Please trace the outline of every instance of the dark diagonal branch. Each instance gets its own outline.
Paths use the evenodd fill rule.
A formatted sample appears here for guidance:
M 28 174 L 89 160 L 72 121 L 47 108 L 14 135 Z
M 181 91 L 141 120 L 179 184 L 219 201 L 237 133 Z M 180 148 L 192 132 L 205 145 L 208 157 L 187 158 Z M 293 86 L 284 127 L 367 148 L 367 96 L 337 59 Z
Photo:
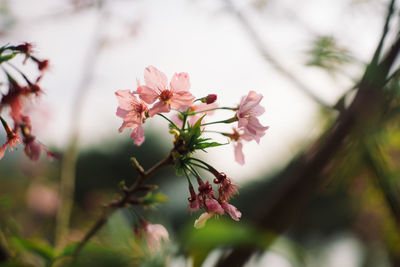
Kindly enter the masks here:
M 388 52 L 381 62 L 376 66 L 376 72 L 372 73 L 368 67 L 358 86 L 359 89 L 357 94 L 349 108 L 341 113 L 329 130 L 304 153 L 291 164 L 292 170 L 287 173 L 287 179 L 277 191 L 266 199 L 259 202 L 264 205 L 257 207 L 252 219 L 261 227 L 277 234 L 283 233 L 292 225 L 301 214 L 308 202 L 322 184 L 326 178 L 332 162 L 334 161 L 337 154 L 351 139 L 353 133 L 363 132 L 373 125 L 381 118 L 384 102 L 384 88 L 391 68 L 400 50 L 400 37 L 398 36 Z M 219 261 L 218 266 L 242 266 L 258 248 L 236 248 L 226 257 Z M 269 204 L 265 209 L 265 203 Z

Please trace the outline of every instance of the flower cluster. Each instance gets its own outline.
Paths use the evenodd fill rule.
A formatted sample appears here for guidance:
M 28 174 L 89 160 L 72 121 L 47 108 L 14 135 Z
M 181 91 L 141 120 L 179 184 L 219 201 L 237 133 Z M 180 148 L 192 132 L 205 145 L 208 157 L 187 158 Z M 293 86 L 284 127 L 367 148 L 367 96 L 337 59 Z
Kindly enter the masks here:
M 195 223 L 195 228 L 200 228 L 204 226 L 207 220 L 215 215 L 223 215 L 225 212 L 228 213 L 233 220 L 238 221 L 241 217 L 241 212 L 237 208 L 227 202 L 236 194 L 238 194 L 238 185 L 232 184 L 230 178 L 227 177 L 226 174 L 217 172 L 213 167 L 211 170 L 215 175 L 214 184 L 216 184 L 218 188 L 218 199 L 214 194 L 212 186 L 207 180 L 206 184 L 201 178 L 197 178 L 198 185 L 198 189 L 199 193 L 196 194 L 192 184 L 189 184 L 190 197 L 188 198 L 190 211 L 196 211 L 202 208 L 205 212 L 199 218 Z
M 144 77 L 145 84 L 141 85 L 139 79 L 137 82 L 137 90 L 133 92 L 126 90 L 120 90 L 115 93 L 119 102 L 119 106 L 116 114 L 123 119 L 123 123 L 119 130 L 120 132 L 126 128 L 132 128 L 131 138 L 135 140 L 135 144 L 139 146 L 143 143 L 145 139 L 142 125 L 147 117 L 152 117 L 157 114 L 162 113 L 168 113 L 171 109 L 180 110 L 184 110 L 192 104 L 194 97 L 189 91 L 190 85 L 189 77 L 187 73 L 175 73 L 170 82 L 169 87 L 167 78 L 164 73 L 152 66 L 145 68 Z M 155 103 L 150 109 L 148 105 Z
M 241 212 L 228 202 L 238 193 L 238 186 L 232 183 L 230 178 L 207 163 L 193 156 L 196 151 L 224 145 L 217 142 L 213 142 L 211 138 L 204 138 L 203 133 L 207 131 L 206 126 L 216 124 L 225 124 L 238 123 L 233 129 L 233 133 L 210 131 L 229 138 L 235 145 L 235 159 L 239 164 L 244 164 L 243 141 L 250 141 L 255 140 L 258 144 L 268 128 L 259 123 L 258 117 L 264 113 L 264 108 L 259 104 L 263 97 L 252 90 L 240 100 L 240 104 L 235 107 L 219 107 L 216 102 L 217 96 L 213 94 L 197 99 L 189 92 L 190 86 L 189 74 L 185 73 L 175 73 L 168 85 L 167 76 L 153 66 L 145 68 L 143 85 L 138 79 L 136 91 L 120 90 L 115 93 L 119 103 L 116 115 L 123 119 L 119 132 L 129 127 L 132 131 L 131 137 L 136 145 L 141 145 L 145 141 L 143 126 L 146 120 L 158 114 L 169 122 L 170 132 L 175 135 L 174 146 L 171 152 L 171 159 L 178 174 L 186 176 L 189 186 L 189 211 L 203 210 L 204 212 L 195 223 L 196 228 L 202 227 L 209 218 L 227 213 L 234 221 L 239 221 L 241 217 Z M 230 110 L 234 115 L 226 120 L 210 122 L 205 122 L 205 117 L 213 114 L 217 110 Z M 199 168 L 208 171 L 213 177 L 213 185 L 208 181 L 204 181 L 197 172 Z M 196 180 L 198 185 L 197 194 L 191 180 L 192 175 Z M 163 113 L 170 113 L 171 109 L 175 111 L 171 117 L 166 117 Z
M 12 151 L 19 143 L 23 143 L 25 147 L 24 149 L 25 153 L 30 159 L 34 160 L 38 159 L 42 150 L 46 152 L 49 158 L 59 157 L 53 153 L 45 146 L 36 140 L 36 138 L 32 133 L 32 127 L 30 119 L 25 113 L 25 104 L 32 98 L 40 96 L 43 92 L 38 84 L 41 79 L 44 72 L 48 67 L 48 60 L 40 60 L 32 55 L 32 46 L 29 42 L 16 46 L 6 46 L 0 47 L 0 63 L 2 66 L 2 70 L 7 78 L 8 82 L 8 90 L 6 94 L 2 94 L 0 102 L 0 115 L 3 110 L 9 109 L 9 115 L 13 122 L 13 127 L 10 126 L 4 118 L 0 116 L 1 122 L 6 132 L 7 138 L 6 142 L 0 146 L 0 160 L 4 155 L 6 150 Z M 36 65 L 40 74 L 33 82 L 21 71 L 9 61 L 19 54 L 24 55 L 24 64 L 29 59 Z M 20 75 L 25 84 L 20 84 L 7 69 L 3 64 L 12 69 Z

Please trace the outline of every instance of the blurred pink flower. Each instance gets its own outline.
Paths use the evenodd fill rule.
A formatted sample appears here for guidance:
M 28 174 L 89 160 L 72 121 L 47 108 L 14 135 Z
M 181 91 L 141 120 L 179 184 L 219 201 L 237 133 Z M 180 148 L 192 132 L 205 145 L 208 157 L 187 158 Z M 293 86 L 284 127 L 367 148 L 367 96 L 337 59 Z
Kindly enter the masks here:
M 245 134 L 249 136 L 253 139 L 258 143 L 259 143 L 261 137 L 265 135 L 265 131 L 270 127 L 265 127 L 261 125 L 257 117 L 261 115 L 265 112 L 265 109 L 259 104 L 263 97 L 262 95 L 257 93 L 253 91 L 250 91 L 247 96 L 243 97 L 240 103 L 237 113 L 238 123 L 238 127 L 245 129 Z
M 150 109 L 149 114 L 152 118 L 155 114 L 168 112 L 172 109 L 183 109 L 189 107 L 194 99 L 194 96 L 189 92 L 190 86 L 189 77 L 187 73 L 175 73 L 171 80 L 169 89 L 167 85 L 168 81 L 164 73 L 163 73 L 153 66 L 150 66 L 145 69 L 144 75 L 145 85 L 139 85 L 136 92 L 142 100 L 149 104 L 153 103 L 158 99 L 159 101 Z
M 144 234 L 149 248 L 151 252 L 154 252 L 160 249 L 163 241 L 169 241 L 169 235 L 167 231 L 163 225 L 159 224 L 152 224 L 148 222 L 144 222 L 143 229 Z
M 47 186 L 42 185 L 38 184 L 31 184 L 28 189 L 26 199 L 28 206 L 33 210 L 44 215 L 51 216 L 55 215 L 58 209 L 60 202 L 59 196 L 55 190 Z

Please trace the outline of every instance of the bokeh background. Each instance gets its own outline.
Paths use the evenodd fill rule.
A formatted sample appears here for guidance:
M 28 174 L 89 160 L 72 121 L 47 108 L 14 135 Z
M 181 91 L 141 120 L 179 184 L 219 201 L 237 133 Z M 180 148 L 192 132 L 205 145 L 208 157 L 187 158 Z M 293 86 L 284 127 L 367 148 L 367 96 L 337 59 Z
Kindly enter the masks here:
M 235 106 L 249 90 L 264 94 L 262 104 L 267 110 L 259 119 L 270 128 L 259 144 L 245 143 L 246 164 L 242 166 L 234 162 L 232 145 L 212 149 L 200 156 L 229 175 L 241 188 L 241 194 L 233 202 L 243 213 L 242 223 L 229 229 L 234 233 L 256 231 L 248 217 L 255 207 L 262 210 L 264 197 L 273 193 L 277 185 L 282 182 L 289 163 L 318 138 L 339 113 L 333 108 L 345 93 L 349 102 L 355 91 L 351 89 L 360 79 L 379 41 L 389 1 L 372 0 L 300 1 L 278 0 L 172 0 L 168 1 L 152 0 L 58 0 L 0 0 L 0 44 L 34 43 L 37 56 L 50 59 L 50 68 L 39 84 L 46 92 L 33 106 L 32 115 L 35 134 L 40 141 L 67 157 L 50 162 L 43 156 L 39 162 L 32 162 L 23 155 L 22 149 L 5 155 L 0 162 L 0 224 L 3 238 L 13 235 L 54 245 L 57 240 L 57 216 L 62 200 L 60 181 L 64 175 L 75 180 L 69 229 L 60 242 L 64 244 L 78 240 L 97 215 L 102 204 L 109 201 L 117 194 L 119 181 L 132 182 L 136 174 L 128 159 L 133 156 L 147 169 L 167 154 L 172 145 L 167 123 L 157 117 L 145 124 L 146 142 L 139 148 L 133 145 L 128 132 L 117 133 L 122 120 L 115 115 L 117 104 L 114 92 L 120 89 L 135 89 L 137 79 L 143 80 L 144 68 L 152 64 L 170 77 L 176 72 L 189 72 L 193 95 L 200 97 L 215 92 L 220 106 Z M 355 148 L 346 147 L 335 162 L 335 167 L 290 228 L 249 261 L 246 266 L 330 266 L 334 267 L 389 266 L 399 262 L 399 230 L 383 194 Z M 229 248 L 219 243 L 218 226 L 205 233 L 209 243 L 188 229 L 198 215 L 187 212 L 187 186 L 185 178 L 175 176 L 173 170 L 163 169 L 153 179 L 170 201 L 154 210 L 140 210 L 150 221 L 166 225 L 172 240 L 168 256 L 159 255 L 168 266 L 188 266 L 197 260 L 192 251 L 205 252 L 203 266 L 212 266 Z M 96 241 L 104 243 L 122 220 L 127 226 L 134 222 L 132 211 L 120 212 Z M 396 123 L 384 138 L 394 171 L 399 147 Z M 21 257 L 34 266 L 42 264 L 40 257 L 27 253 Z M 24 65 L 22 57 L 16 64 L 30 74 L 36 71 Z M 156 265 L 153 261 L 140 259 L 141 264 Z M 396 37 L 394 32 L 389 32 L 388 43 Z M 397 12 L 391 26 L 398 27 Z M 269 233 L 262 232 L 260 239 L 268 239 Z M 224 112 L 215 115 L 215 119 L 224 118 Z M 237 238 L 247 244 L 243 236 L 238 234 Z M 5 140 L 3 132 L 0 139 Z

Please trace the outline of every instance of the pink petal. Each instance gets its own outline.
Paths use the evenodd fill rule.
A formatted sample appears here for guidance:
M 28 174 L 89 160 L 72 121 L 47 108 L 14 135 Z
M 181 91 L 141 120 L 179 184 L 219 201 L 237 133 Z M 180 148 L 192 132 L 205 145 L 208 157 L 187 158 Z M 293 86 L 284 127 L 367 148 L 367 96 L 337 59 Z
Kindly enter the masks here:
M 233 220 L 238 221 L 240 220 L 242 214 L 241 213 L 237 208 L 230 204 L 224 202 L 224 203 L 221 204 L 222 208 L 230 215 Z
M 119 132 L 121 132 L 126 128 L 131 128 L 133 129 L 139 126 L 140 124 L 138 122 L 134 121 L 124 121 L 120 128 L 119 127 Z
M 221 215 L 224 214 L 224 209 L 223 209 L 218 201 L 214 199 L 207 199 L 205 202 L 207 208 L 209 212 L 219 214 Z
M 167 86 L 167 78 L 164 73 L 163 73 L 156 68 L 152 66 L 150 66 L 145 69 L 144 76 L 145 83 L 148 87 L 159 90 L 160 92 L 164 90 Z
M 160 224 L 152 224 L 148 223 L 144 228 L 145 236 L 150 251 L 154 252 L 160 249 L 161 245 L 162 245 L 162 241 L 169 241 L 169 235 L 165 227 Z
M 7 143 L 3 144 L 0 148 L 0 161 L 2 159 L 5 153 L 7 147 Z
M 42 146 L 38 143 L 35 141 L 33 140 L 25 144 L 25 148 L 24 151 L 27 156 L 32 160 L 35 161 L 39 159 Z
M 248 119 L 246 118 L 239 118 L 238 121 L 238 126 L 239 128 L 244 127 L 246 127 L 248 123 Z
M 196 98 L 189 92 L 185 91 L 178 91 L 180 92 L 175 92 L 170 100 L 171 106 L 174 109 L 188 108 L 189 107 L 193 104 L 193 100 Z
M 179 113 L 176 113 L 170 117 L 171 121 L 173 122 L 180 128 L 182 127 L 183 121 L 179 116 Z
M 160 113 L 168 113 L 171 109 L 170 105 L 166 102 L 162 101 L 159 101 L 151 108 L 149 112 L 149 116 L 152 117 L 157 114 Z
M 126 110 L 132 110 L 132 104 L 138 104 L 138 101 L 136 97 L 128 90 L 118 90 L 115 94 L 117 97 L 119 104 L 119 108 Z
M 158 92 L 151 88 L 147 86 L 140 86 L 136 89 L 138 90 L 135 92 L 139 94 L 139 98 L 141 99 L 148 104 L 151 104 L 155 102 L 159 96 Z
M 170 83 L 170 88 L 171 86 L 172 91 L 176 92 L 179 91 L 188 91 L 190 88 L 190 83 L 189 76 L 187 73 L 181 72 L 183 73 L 176 73 L 174 74 Z
M 145 140 L 144 131 L 142 126 L 140 124 L 139 126 L 133 129 L 131 134 L 130 136 L 133 140 L 134 138 L 134 144 L 138 146 L 140 146 Z
M 197 112 L 206 113 L 208 115 L 212 115 L 215 111 L 216 110 L 206 111 L 208 112 L 203 112 L 203 111 L 217 108 L 218 106 L 218 104 L 214 102 L 214 103 L 211 104 L 201 103 L 195 106 L 194 111 Z
M 257 94 L 256 92 L 252 91 L 250 91 L 247 96 L 242 98 L 239 109 L 239 114 L 244 113 L 246 113 L 253 108 L 259 104 L 263 97 L 261 94 Z
M 242 165 L 244 165 L 245 161 L 244 155 L 242 149 L 243 146 L 241 142 L 237 142 L 234 146 L 234 151 L 235 161 Z
M 208 220 L 209 219 L 215 214 L 211 213 L 206 213 L 208 212 L 201 214 L 199 218 L 195 221 L 194 226 L 195 228 L 200 229 L 198 228 L 202 228 L 206 225 L 205 224 Z
M 119 117 L 124 119 L 127 115 L 128 113 L 128 111 L 124 109 L 121 109 L 119 106 L 117 109 L 116 115 Z

